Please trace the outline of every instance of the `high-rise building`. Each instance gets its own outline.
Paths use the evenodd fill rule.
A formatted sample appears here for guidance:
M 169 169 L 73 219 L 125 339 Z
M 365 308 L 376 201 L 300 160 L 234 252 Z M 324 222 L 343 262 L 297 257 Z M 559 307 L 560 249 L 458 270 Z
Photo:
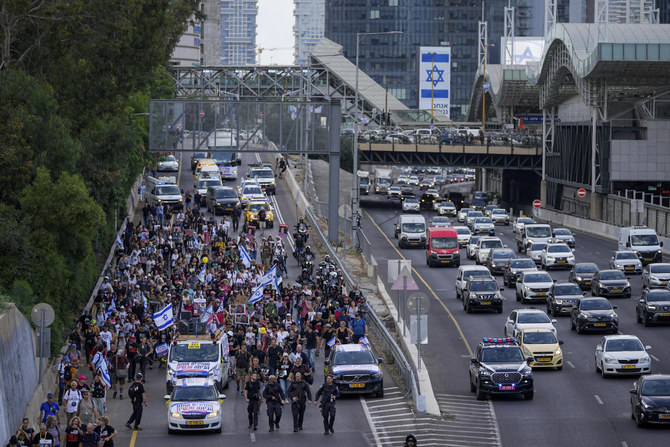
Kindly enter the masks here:
M 609 23 L 648 23 L 652 22 L 651 17 L 652 11 L 654 7 L 654 0 L 609 0 Z
M 197 66 L 201 64 L 201 23 L 193 18 L 192 17 L 187 29 L 181 36 L 172 54 L 170 62 L 175 66 Z
M 221 65 L 253 65 L 256 61 L 256 20 L 258 13 L 258 0 L 220 0 L 221 28 Z
M 221 64 L 222 45 L 221 42 L 222 35 L 221 28 L 221 17 L 220 4 L 219 0 L 201 0 L 201 10 L 206 18 L 202 21 L 201 28 L 201 64 L 204 66 L 216 66 Z
M 310 52 L 324 35 L 325 15 L 325 0 L 294 0 L 295 7 L 294 11 L 295 23 L 293 30 L 295 38 L 295 65 L 304 65 L 308 62 Z
M 666 24 L 670 24 L 670 0 L 656 0 L 656 6 L 659 10 L 659 23 Z
M 367 32 L 403 31 L 404 35 L 378 36 L 367 36 L 360 39 L 359 67 L 381 85 L 386 87 L 388 79 L 389 93 L 411 108 L 418 108 L 418 54 L 420 46 L 451 45 L 451 87 L 450 91 L 451 119 L 463 120 L 469 106 L 473 79 L 478 66 L 478 23 L 482 16 L 482 0 L 391 0 L 364 2 L 348 0 L 327 0 L 325 10 L 325 36 L 343 46 L 344 55 L 353 62 L 356 56 L 356 33 Z M 488 23 L 489 42 L 499 45 L 503 30 L 504 8 L 508 0 L 485 0 L 484 15 Z M 499 63 L 499 49 L 488 53 L 490 63 Z

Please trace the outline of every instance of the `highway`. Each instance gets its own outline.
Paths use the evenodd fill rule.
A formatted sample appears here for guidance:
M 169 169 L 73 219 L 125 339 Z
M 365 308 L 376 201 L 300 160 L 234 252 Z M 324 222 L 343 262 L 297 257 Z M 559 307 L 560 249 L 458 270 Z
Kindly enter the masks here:
M 563 346 L 565 366 L 562 371 L 535 371 L 535 400 L 529 401 L 514 397 L 493 399 L 493 404 L 503 446 L 528 445 L 556 446 L 577 445 L 619 446 L 662 445 L 667 441 L 668 431 L 662 428 L 638 429 L 630 416 L 629 392 L 636 377 L 619 377 L 603 379 L 594 369 L 594 351 L 601 334 L 578 335 L 569 329 L 569 317 L 557 317 L 558 339 L 566 342 Z M 516 301 L 514 289 L 504 289 L 504 309 L 502 314 L 467 314 L 455 296 L 454 285 L 456 268 L 429 268 L 425 261 L 425 249 L 399 249 L 393 235 L 394 225 L 401 210 L 389 208 L 384 195 L 362 197 L 362 227 L 372 245 L 380 276 L 390 291 L 387 279 L 387 260 L 403 258 L 412 260 L 413 276 L 420 289 L 432 299 L 428 320 L 429 343 L 422 347 L 423 359 L 428 369 L 439 403 L 441 395 L 469 395 L 468 368 L 472 351 L 483 337 L 502 337 L 505 319 L 514 308 L 529 307 Z M 635 275 L 630 278 L 634 297 L 610 300 L 618 309 L 621 333 L 638 335 L 645 345 L 651 345 L 652 372 L 670 372 L 670 328 L 666 326 L 646 328 L 636 323 L 635 306 L 641 291 L 641 278 Z M 616 243 L 576 232 L 576 262 L 595 262 L 602 268 L 607 268 L 609 258 L 616 248 Z M 497 234 L 507 246 L 517 251 L 511 226 L 496 226 Z M 568 272 L 552 270 L 550 276 L 560 281 L 567 281 Z M 475 264 L 462 254 L 461 264 Z M 436 213 L 423 211 L 427 221 Z M 396 305 L 396 292 L 390 292 Z M 502 287 L 502 277 L 496 278 Z M 546 305 L 536 306 L 546 311 Z

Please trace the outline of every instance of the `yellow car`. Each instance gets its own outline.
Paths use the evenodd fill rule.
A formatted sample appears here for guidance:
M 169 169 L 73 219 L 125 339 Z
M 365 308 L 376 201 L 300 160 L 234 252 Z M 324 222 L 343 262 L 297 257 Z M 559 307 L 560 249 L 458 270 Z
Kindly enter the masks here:
M 563 364 L 563 354 L 560 346 L 564 342 L 558 341 L 551 329 L 545 328 L 527 328 L 520 330 L 517 341 L 527 357 L 532 357 L 533 361 L 529 362 L 529 366 L 533 368 L 555 368 L 561 371 Z
M 264 209 L 266 213 L 265 223 L 268 228 L 272 228 L 274 224 L 274 219 L 272 207 L 270 205 L 267 201 L 250 201 L 248 205 L 245 209 L 245 219 L 246 223 L 257 226 L 259 221 L 258 215 L 261 209 Z

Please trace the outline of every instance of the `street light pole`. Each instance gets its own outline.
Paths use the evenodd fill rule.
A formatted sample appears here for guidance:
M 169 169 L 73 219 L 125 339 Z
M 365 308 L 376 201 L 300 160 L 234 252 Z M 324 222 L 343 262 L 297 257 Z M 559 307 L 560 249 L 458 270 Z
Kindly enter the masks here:
M 482 132 L 485 138 L 486 136 L 486 131 L 485 127 L 486 123 L 486 100 L 485 102 L 486 89 L 483 88 L 482 97 Z M 483 73 L 483 77 L 482 86 L 486 83 L 486 71 L 487 59 L 488 47 L 494 46 L 494 44 L 488 43 L 484 45 Z M 491 87 L 489 84 L 489 91 Z
M 434 87 L 435 83 L 434 78 L 434 55 L 437 53 L 432 52 L 431 55 L 431 124 L 431 128 L 433 127 L 434 119 Z
M 359 198 L 359 188 L 357 170 L 358 172 L 358 126 L 359 116 L 358 112 L 359 92 L 359 51 L 360 41 L 363 37 L 370 36 L 375 36 L 403 34 L 403 31 L 391 31 L 387 32 L 364 32 L 356 34 L 355 81 L 354 117 L 354 136 L 353 141 L 354 145 L 353 152 L 353 172 L 352 211 L 352 246 L 357 247 L 356 236 L 357 221 L 356 216 L 358 212 Z

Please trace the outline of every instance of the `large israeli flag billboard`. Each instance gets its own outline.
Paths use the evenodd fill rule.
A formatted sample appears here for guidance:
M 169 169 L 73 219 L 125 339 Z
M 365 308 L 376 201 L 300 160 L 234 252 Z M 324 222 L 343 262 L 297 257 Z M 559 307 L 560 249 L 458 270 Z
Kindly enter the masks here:
M 450 87 L 451 47 L 440 46 L 438 47 L 420 47 L 419 64 L 419 109 L 426 110 L 431 110 L 431 103 L 434 110 L 439 111 L 449 118 L 450 114 Z

